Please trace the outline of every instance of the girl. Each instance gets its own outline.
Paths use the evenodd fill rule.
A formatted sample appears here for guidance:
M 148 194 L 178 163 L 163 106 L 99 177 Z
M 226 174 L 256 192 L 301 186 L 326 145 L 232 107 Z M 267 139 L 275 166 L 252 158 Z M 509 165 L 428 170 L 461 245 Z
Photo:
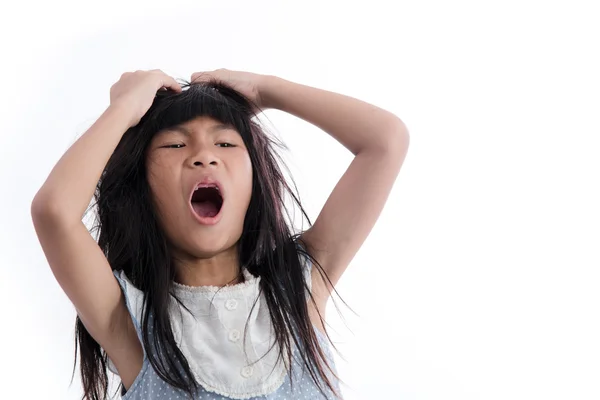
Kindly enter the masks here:
M 405 157 L 410 140 L 404 123 L 391 113 L 352 98 L 265 75 L 222 69 L 193 75 L 191 82 L 181 85 L 160 70 L 127 72 L 110 89 L 110 106 L 83 136 L 64 154 L 34 198 L 31 209 L 35 229 L 54 276 L 76 308 L 76 351 L 79 343 L 81 376 L 86 399 L 105 399 L 108 385 L 107 368 L 120 376 L 122 399 L 289 399 L 342 398 L 322 316 L 332 290 L 373 227 L 385 203 Z M 284 216 L 284 190 L 291 193 L 276 160 L 273 142 L 253 119 L 260 110 L 276 109 L 288 112 L 323 129 L 356 156 L 338 183 L 313 226 L 295 195 L 291 195 L 311 225 L 308 230 L 295 234 Z M 94 241 L 81 219 L 93 196 L 98 209 L 99 242 Z

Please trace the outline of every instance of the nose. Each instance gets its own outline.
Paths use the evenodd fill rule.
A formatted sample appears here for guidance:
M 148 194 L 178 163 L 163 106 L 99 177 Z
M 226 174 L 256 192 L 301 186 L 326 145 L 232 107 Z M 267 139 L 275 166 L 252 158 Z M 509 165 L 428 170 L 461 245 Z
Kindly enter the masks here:
M 210 150 L 209 146 L 202 146 L 191 158 L 192 164 L 195 166 L 200 166 L 217 165 L 219 162 L 218 158 L 214 152 Z

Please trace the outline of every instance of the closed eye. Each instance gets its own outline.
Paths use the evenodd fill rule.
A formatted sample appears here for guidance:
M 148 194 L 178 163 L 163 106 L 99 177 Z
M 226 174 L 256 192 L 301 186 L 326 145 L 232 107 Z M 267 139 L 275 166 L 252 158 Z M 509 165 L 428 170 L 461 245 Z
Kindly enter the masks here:
M 181 148 L 185 146 L 185 144 L 173 144 L 164 146 L 162 147 L 166 148 Z M 217 145 L 228 145 L 225 147 L 236 147 L 236 146 L 230 143 L 217 143 Z

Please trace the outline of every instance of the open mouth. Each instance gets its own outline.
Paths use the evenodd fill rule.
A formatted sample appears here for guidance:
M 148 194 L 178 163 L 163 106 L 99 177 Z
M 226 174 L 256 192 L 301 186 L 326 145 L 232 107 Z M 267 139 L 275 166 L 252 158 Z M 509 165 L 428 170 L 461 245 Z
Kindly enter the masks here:
M 192 196 L 191 201 L 192 207 L 194 211 L 199 217 L 206 218 L 212 218 L 219 214 L 223 204 L 223 198 L 217 186 L 209 186 L 207 187 L 200 187 L 195 190 Z

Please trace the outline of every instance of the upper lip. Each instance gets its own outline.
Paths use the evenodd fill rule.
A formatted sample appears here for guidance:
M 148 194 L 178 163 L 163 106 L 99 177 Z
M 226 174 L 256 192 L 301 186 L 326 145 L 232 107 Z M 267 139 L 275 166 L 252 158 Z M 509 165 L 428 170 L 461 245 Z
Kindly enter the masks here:
M 216 179 L 210 176 L 204 176 L 195 181 L 194 182 L 190 191 L 189 198 L 190 204 L 194 193 L 196 189 L 199 185 L 209 184 L 213 184 L 218 187 L 222 199 L 224 199 L 224 192 L 222 184 Z

